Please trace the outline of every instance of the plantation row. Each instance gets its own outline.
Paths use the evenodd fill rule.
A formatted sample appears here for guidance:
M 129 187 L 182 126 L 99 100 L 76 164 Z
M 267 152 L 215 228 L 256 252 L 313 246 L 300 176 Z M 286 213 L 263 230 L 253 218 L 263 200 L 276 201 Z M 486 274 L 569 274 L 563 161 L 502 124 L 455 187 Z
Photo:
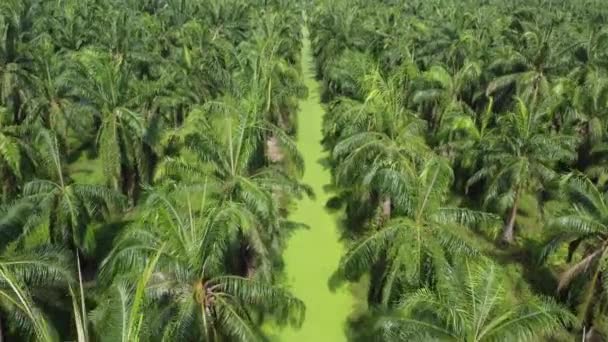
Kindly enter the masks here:
M 608 338 L 607 302 L 608 288 L 608 209 L 606 144 L 608 140 L 608 11 L 600 0 L 559 1 L 437 0 L 425 1 L 340 1 L 321 1 L 308 15 L 318 77 L 322 80 L 327 111 L 324 126 L 324 145 L 332 152 L 331 162 L 337 195 L 330 205 L 346 207 L 345 235 L 350 243 L 337 274 L 344 282 L 370 278 L 366 299 L 370 309 L 352 322 L 353 339 L 386 341 L 427 340 L 481 341 L 604 340 Z
M 292 139 L 298 102 L 308 93 L 301 79 L 302 13 L 293 1 L 209 0 L 4 0 L 0 2 L 0 170 L 2 201 L 0 208 L 0 341 L 152 341 L 261 341 L 261 324 L 266 318 L 298 326 L 304 318 L 304 304 L 276 284 L 281 267 L 281 255 L 287 235 L 299 225 L 286 219 L 291 200 L 310 194 L 309 188 L 298 181 L 304 165 Z

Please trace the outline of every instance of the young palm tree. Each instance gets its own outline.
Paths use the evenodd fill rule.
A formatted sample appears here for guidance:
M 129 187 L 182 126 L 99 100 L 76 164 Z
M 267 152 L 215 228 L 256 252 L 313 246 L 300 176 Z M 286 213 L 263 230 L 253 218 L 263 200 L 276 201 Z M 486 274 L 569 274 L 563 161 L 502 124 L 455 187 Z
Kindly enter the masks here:
M 474 262 L 466 260 L 456 263 L 455 267 L 448 270 L 439 281 L 435 290 L 425 288 L 404 296 L 398 307 L 397 315 L 380 318 L 376 324 L 376 328 L 381 333 L 377 335 L 377 341 L 430 340 L 478 342 L 487 341 L 537 341 L 571 325 L 574 319 L 568 310 L 560 306 L 552 300 L 528 295 L 520 303 L 513 299 L 513 290 L 509 288 L 508 281 L 499 268 L 488 261 Z

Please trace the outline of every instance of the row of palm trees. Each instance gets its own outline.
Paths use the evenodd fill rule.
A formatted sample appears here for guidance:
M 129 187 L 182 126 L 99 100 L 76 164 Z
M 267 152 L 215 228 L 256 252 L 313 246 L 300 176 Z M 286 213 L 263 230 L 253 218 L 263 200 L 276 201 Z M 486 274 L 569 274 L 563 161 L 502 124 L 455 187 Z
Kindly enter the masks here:
M 327 109 L 324 125 L 324 143 L 331 152 L 331 163 L 340 201 L 345 204 L 352 242 L 337 271 L 342 279 L 353 281 L 370 274 L 368 298 L 371 310 L 358 324 L 364 340 L 444 339 L 469 341 L 571 339 L 573 334 L 589 339 L 606 337 L 605 253 L 606 249 L 606 162 L 604 148 L 607 137 L 608 84 L 606 10 L 601 2 L 592 0 L 565 2 L 548 0 L 526 1 L 433 0 L 429 1 L 318 1 L 309 17 L 317 74 L 322 82 Z M 520 274 L 539 271 L 538 262 L 545 263 L 556 278 L 529 283 Z M 554 299 L 537 295 L 534 289 L 549 287 Z M 518 272 L 511 267 L 515 263 L 521 264 Z
M 0 340 L 146 341 L 150 340 L 257 341 L 263 339 L 262 323 L 270 319 L 286 324 L 301 325 L 305 311 L 303 303 L 276 284 L 285 237 L 299 225 L 287 219 L 287 209 L 294 198 L 311 194 L 310 188 L 298 182 L 304 165 L 292 138 L 298 101 L 308 94 L 301 78 L 302 15 L 298 4 L 288 0 L 245 1 L 241 0 L 135 0 L 131 1 L 67 0 L 60 1 L 8 0 L 0 3 L 0 176 L 2 180 L 0 214 Z

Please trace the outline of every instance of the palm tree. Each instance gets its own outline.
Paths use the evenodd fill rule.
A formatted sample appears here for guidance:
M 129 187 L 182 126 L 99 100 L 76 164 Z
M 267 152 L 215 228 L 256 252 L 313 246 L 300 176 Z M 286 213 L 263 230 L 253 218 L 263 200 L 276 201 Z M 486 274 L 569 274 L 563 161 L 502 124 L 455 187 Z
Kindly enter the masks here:
M 56 54 L 49 37 L 41 36 L 37 41 L 39 47 L 34 58 L 34 66 L 33 71 L 28 77 L 31 93 L 28 99 L 29 122 L 37 120 L 48 130 L 52 130 L 67 148 L 69 154 L 69 133 L 74 132 L 81 142 L 85 140 L 84 137 L 91 135 L 89 131 L 92 125 L 92 116 L 80 106 L 74 104 L 74 99 L 70 97 L 68 82 L 68 56 Z
M 413 65 L 407 64 L 403 66 L 393 75 L 385 75 L 378 67 L 372 68 L 363 56 L 361 61 L 347 59 L 343 60 L 334 68 L 330 68 L 326 79 L 331 82 L 343 83 L 340 87 L 353 82 L 355 96 L 346 93 L 332 101 L 329 108 L 331 115 L 327 115 L 324 122 L 324 129 L 325 139 L 331 141 L 344 139 L 356 134 L 366 132 L 379 132 L 394 138 L 405 130 L 423 126 L 423 122 L 413 113 L 407 109 L 407 89 L 410 85 L 410 81 L 418 75 L 418 71 Z M 363 73 L 351 81 L 345 79 L 349 72 L 355 70 Z M 344 68 L 343 63 L 353 62 L 360 65 L 365 70 L 358 70 L 360 67 L 349 64 L 349 70 L 339 70 Z M 335 72 L 337 74 L 335 79 L 332 78 Z
M 493 99 L 490 98 L 485 110 L 474 115 L 467 113 L 452 113 L 446 116 L 443 124 L 437 135 L 439 142 L 438 150 L 443 151 L 447 151 L 447 156 L 452 157 L 454 165 L 459 166 L 466 171 L 477 170 L 481 165 L 486 154 L 490 149 L 490 145 L 497 133 L 497 128 L 492 126 L 492 119 L 497 114 L 493 112 Z
M 287 17 L 277 14 L 270 17 L 265 18 L 253 38 L 239 45 L 240 54 L 239 58 L 241 65 L 238 79 L 246 87 L 247 91 L 259 97 L 260 103 L 258 111 L 265 116 L 267 121 L 285 130 L 291 130 L 294 123 L 291 117 L 297 110 L 298 101 L 306 97 L 308 88 L 302 82 L 300 70 L 286 56 L 293 56 L 294 50 L 300 46 L 292 47 L 286 45 L 291 41 L 300 41 L 292 37 L 285 37 L 288 29 L 285 24 Z
M 35 153 L 31 145 L 27 142 L 29 127 L 25 125 L 12 125 L 9 113 L 5 108 L 0 107 L 0 174 L 3 180 L 2 185 L 2 195 L 3 203 L 8 203 L 17 190 L 20 183 L 27 175 L 26 171 L 31 170 L 36 163 L 36 158 Z
M 508 210 L 501 239 L 504 243 L 511 244 L 514 239 L 514 231 L 519 202 L 524 193 L 537 193 L 542 190 L 544 185 L 558 176 L 554 168 L 557 163 L 572 161 L 574 157 L 575 140 L 572 136 L 556 133 L 548 134 L 545 128 L 548 123 L 543 114 L 538 112 L 532 112 L 520 98 L 517 102 L 516 112 L 506 114 L 499 119 L 498 125 L 501 129 L 494 139 L 490 142 L 490 148 L 485 157 L 482 166 L 467 182 L 467 187 L 481 180 L 485 180 L 486 195 L 484 201 L 486 205 L 495 202 L 500 211 Z
M 167 158 L 158 168 L 157 179 L 169 178 L 175 181 L 200 183 L 200 179 L 211 179 L 222 187 L 221 198 L 228 205 L 235 204 L 248 211 L 256 221 L 249 233 L 243 232 L 244 250 L 252 249 L 258 256 L 258 271 L 264 276 L 270 276 L 270 260 L 276 259 L 282 250 L 282 238 L 286 232 L 285 225 L 291 225 L 283 216 L 285 203 L 281 203 L 281 198 L 296 198 L 305 194 L 312 195 L 310 188 L 297 181 L 295 177 L 303 172 L 303 160 L 296 148 L 294 141 L 282 130 L 249 112 L 247 105 L 240 104 L 231 98 L 226 98 L 224 102 L 213 102 L 192 111 L 179 131 L 170 133 L 167 139 L 176 141 L 178 146 L 183 149 L 184 156 L 180 158 Z M 287 166 L 283 169 L 280 165 L 261 163 L 259 155 L 264 136 L 271 134 L 277 138 L 285 154 Z M 252 272 L 254 264 L 248 266 L 247 273 Z M 251 240 L 254 231 L 259 236 Z
M 558 46 L 552 41 L 552 28 L 546 31 L 536 27 L 526 27 L 524 32 L 520 32 L 520 36 L 515 39 L 516 41 L 502 49 L 497 49 L 495 58 L 489 69 L 495 71 L 496 77 L 489 82 L 485 94 L 499 96 L 498 92 L 505 92 L 510 86 L 515 85 L 517 91 L 516 95 L 520 97 L 533 108 L 546 97 L 550 88 L 550 77 L 557 67 L 556 59 L 563 53 L 570 50 L 566 48 L 556 53 L 555 50 Z M 526 22 L 519 25 L 529 26 Z
M 420 129 L 418 120 L 402 128 L 400 133 L 393 137 L 383 133 L 373 132 L 364 132 L 355 134 L 340 141 L 334 148 L 332 152 L 333 159 L 337 164 L 335 171 L 335 183 L 355 197 L 368 198 L 377 196 L 382 208 L 382 215 L 384 219 L 390 219 L 393 206 L 398 213 L 403 212 L 409 198 L 403 196 L 412 185 L 412 179 L 416 177 L 417 168 L 425 161 L 430 151 L 419 134 Z
M 32 38 L 31 26 L 34 19 L 34 1 L 4 0 L 0 6 L 0 41 L 0 105 L 10 110 L 13 116 L 13 124 L 20 124 L 26 117 L 27 112 L 24 106 L 28 91 L 27 77 L 31 69 L 31 46 L 28 41 Z
M 137 86 L 137 81 L 129 64 L 119 55 L 113 55 L 89 49 L 78 52 L 75 58 L 76 62 L 74 66 L 77 72 L 72 75 L 73 81 L 80 85 L 73 89 L 75 95 L 91 107 L 94 115 L 98 115 L 98 123 L 97 144 L 107 180 L 114 190 L 121 191 L 128 196 L 132 202 L 136 199 L 138 183 L 144 171 L 145 162 L 141 158 L 141 153 L 146 127 L 145 117 L 138 111 L 146 109 L 141 101 L 144 96 L 143 91 L 149 91 L 143 85 Z
M 586 327 L 591 328 L 599 322 L 599 318 L 606 314 L 605 289 L 602 284 L 607 276 L 604 265 L 608 256 L 608 194 L 586 177 L 578 173 L 571 173 L 562 177 L 560 182 L 563 195 L 570 207 L 548 223 L 550 229 L 548 241 L 543 252 L 543 259 L 556 252 L 560 246 L 568 245 L 568 251 L 566 261 L 568 265 L 559 278 L 558 291 L 568 288 L 574 293 L 579 303 L 577 310 L 579 314 L 579 319 Z M 574 281 L 578 279 L 583 281 L 574 286 Z
M 52 243 L 61 246 L 68 246 L 72 249 L 86 249 L 85 240 L 90 222 L 94 219 L 104 215 L 108 217 L 116 210 L 121 208 L 123 201 L 122 197 L 104 186 L 74 183 L 64 174 L 61 149 L 57 138 L 51 133 L 43 130 L 39 135 L 40 147 L 45 150 L 41 162 L 50 176 L 50 179 L 35 179 L 25 184 L 23 191 L 23 200 L 34 204 L 33 212 L 29 214 L 30 227 L 45 221 L 48 228 L 48 235 Z
M 420 85 L 417 86 L 412 98 L 413 104 L 422 106 L 421 113 L 428 113 L 429 128 L 435 131 L 441 127 L 444 115 L 454 112 L 460 113 L 465 112 L 471 112 L 471 110 L 463 99 L 463 96 L 467 90 L 473 89 L 473 85 L 477 82 L 481 72 L 480 66 L 477 63 L 469 62 L 452 75 L 443 66 L 435 65 L 421 75 Z
M 405 89 L 417 70 L 408 65 L 402 68 L 403 72 L 390 77 L 384 76 L 378 68 L 366 70 L 357 82 L 357 91 L 364 100 L 353 99 L 343 96 L 334 100 L 330 106 L 330 113 L 324 120 L 325 141 L 333 147 L 332 158 L 336 164 L 335 182 L 354 197 L 367 198 L 377 196 L 381 202 L 383 219 L 390 218 L 394 199 L 401 199 L 400 193 L 407 182 L 407 177 L 412 177 L 416 168 L 430 151 L 426 145 L 423 136 L 425 122 L 405 108 L 407 100 Z
M 0 322 L 0 338 L 4 336 L 4 329 L 1 324 L 6 324 L 10 329 L 15 329 L 22 338 L 33 337 L 37 340 L 46 342 L 57 341 L 58 336 L 47 315 L 42 312 L 39 303 L 49 300 L 53 292 L 65 290 L 72 278 L 68 267 L 70 261 L 61 249 L 43 246 L 36 248 L 32 248 L 16 252 L 5 252 L 0 258 Z
M 73 278 L 70 268 L 71 261 L 64 248 L 36 242 L 36 233 L 26 228 L 26 224 L 29 207 L 24 205 L 2 207 L 0 211 L 0 284 L 0 339 L 11 338 L 34 338 L 40 341 L 58 341 L 58 335 L 51 323 L 50 318 L 41 308 L 55 305 L 54 298 L 65 290 Z
M 381 274 L 377 280 L 379 302 L 385 307 L 400 295 L 400 289 L 411 287 L 416 288 L 431 283 L 438 272 L 448 265 L 449 256 L 461 254 L 474 254 L 476 251 L 464 226 L 474 227 L 481 223 L 491 223 L 493 216 L 475 211 L 446 205 L 446 198 L 453 175 L 451 170 L 445 162 L 437 158 L 431 158 L 426 164 L 416 179 L 410 180 L 411 184 L 403 189 L 401 196 L 403 200 L 403 216 L 394 218 L 384 226 L 359 239 L 348 251 L 340 263 L 340 271 L 349 279 L 354 279 L 375 267 L 379 267 Z
M 142 323 L 146 314 L 146 290 L 163 248 L 162 245 L 160 250 L 148 263 L 135 284 L 130 284 L 125 281 L 117 280 L 97 298 L 97 306 L 90 314 L 90 319 L 94 326 L 99 341 L 117 341 L 126 342 L 140 339 L 146 332 Z M 77 326 L 81 326 L 79 342 L 85 342 L 89 340 L 84 300 L 75 301 L 75 315 Z M 79 315 L 79 306 L 83 312 Z
M 495 265 L 488 261 L 474 262 L 465 260 L 446 272 L 434 290 L 425 288 L 404 296 L 398 307 L 396 315 L 380 318 L 376 324 L 377 341 L 430 340 L 479 342 L 486 341 L 537 341 L 543 337 L 550 336 L 572 324 L 573 318 L 569 311 L 551 300 L 530 295 L 519 301 L 512 299 L 513 291 L 508 285 L 508 280 Z
M 327 2 L 325 6 L 316 8 L 317 13 L 312 14 L 317 19 L 311 22 L 311 40 L 315 62 L 317 66 L 317 75 L 322 77 L 325 73 L 324 67 L 332 64 L 333 60 L 341 55 L 344 50 L 363 50 L 365 43 L 363 38 L 362 28 L 358 23 L 362 12 L 354 9 L 359 5 L 346 1 L 335 1 L 333 2 Z
M 262 336 L 253 319 L 256 312 L 273 314 L 277 319 L 297 325 L 302 322 L 304 311 L 303 303 L 290 295 L 284 290 L 272 286 L 264 282 L 232 275 L 226 271 L 225 266 L 231 244 L 238 238 L 240 227 L 248 227 L 250 219 L 237 204 L 227 205 L 213 199 L 219 194 L 212 183 L 206 183 L 201 187 L 178 188 L 166 194 L 158 193 L 150 194 L 141 217 L 121 235 L 109 257 L 104 263 L 102 272 L 111 278 L 124 274 L 139 274 L 150 256 L 158 253 L 158 260 L 146 287 L 147 297 L 152 301 L 151 305 L 158 313 L 152 323 L 142 322 L 153 336 L 161 336 L 165 339 L 194 339 L 206 341 L 218 341 L 229 338 L 239 341 L 257 341 Z

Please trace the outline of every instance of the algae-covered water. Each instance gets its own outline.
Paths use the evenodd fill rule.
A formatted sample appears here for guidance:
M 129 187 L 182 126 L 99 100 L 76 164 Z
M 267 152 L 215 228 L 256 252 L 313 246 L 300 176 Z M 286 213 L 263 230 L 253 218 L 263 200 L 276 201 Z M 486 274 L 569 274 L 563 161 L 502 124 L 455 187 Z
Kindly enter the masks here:
M 325 205 L 332 195 L 324 190 L 324 186 L 330 184 L 331 180 L 330 172 L 320 162 L 326 155 L 321 145 L 323 109 L 320 103 L 319 86 L 314 77 L 312 56 L 307 32 L 305 32 L 303 55 L 303 65 L 305 81 L 309 91 L 308 99 L 300 103 L 300 111 L 298 117 L 298 146 L 305 160 L 305 172 L 302 181 L 313 187 L 316 198 L 303 200 L 298 203 L 297 208 L 291 215 L 292 220 L 310 225 L 310 229 L 299 230 L 290 238 L 284 257 L 288 285 L 292 292 L 306 304 L 306 320 L 300 329 L 286 328 L 279 332 L 278 340 L 282 342 L 335 342 L 346 341 L 346 321 L 353 308 L 354 300 L 347 286 L 343 286 L 333 292 L 329 289 L 328 282 L 336 268 L 344 251 L 340 238 L 338 214 L 327 212 Z

